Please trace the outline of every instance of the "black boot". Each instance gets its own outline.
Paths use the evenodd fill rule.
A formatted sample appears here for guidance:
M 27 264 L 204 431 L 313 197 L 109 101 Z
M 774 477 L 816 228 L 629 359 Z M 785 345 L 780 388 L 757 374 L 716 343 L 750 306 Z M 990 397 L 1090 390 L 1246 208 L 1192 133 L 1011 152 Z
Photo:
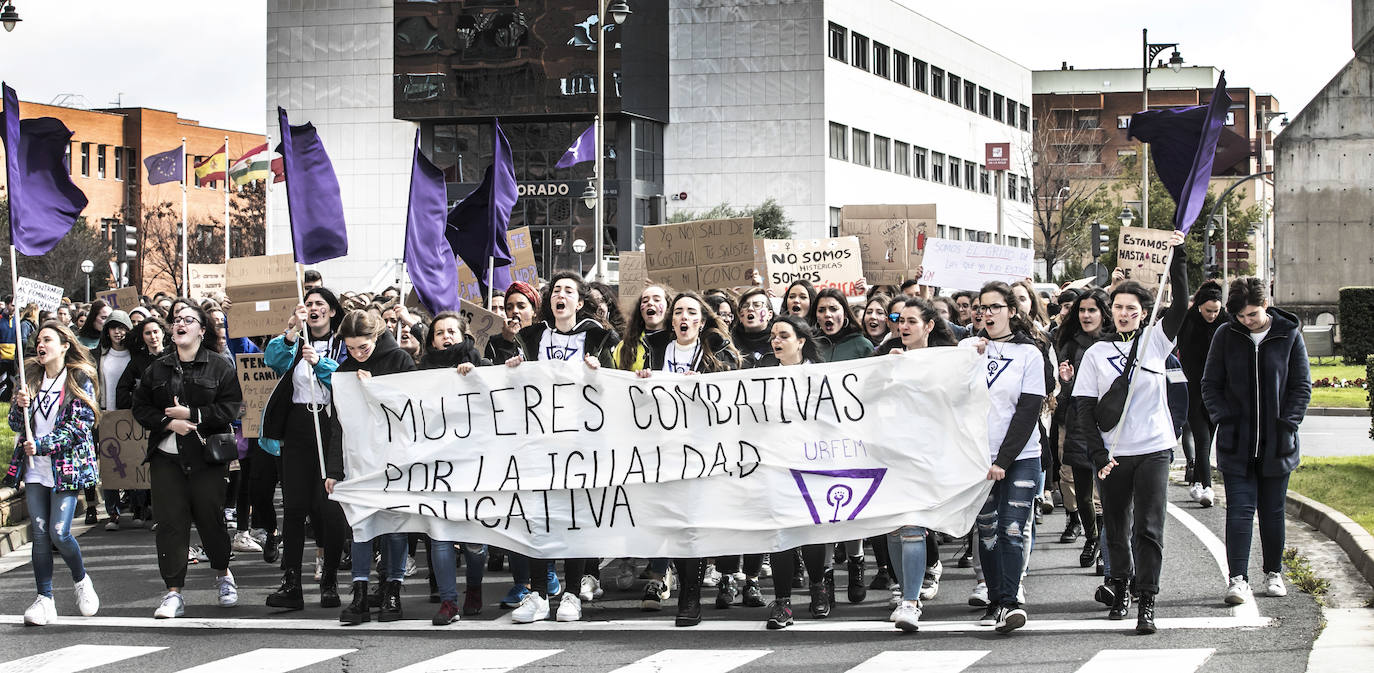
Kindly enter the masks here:
M 836 586 L 833 567 L 827 567 L 823 573 L 828 600 L 828 607 L 833 608 L 836 604 Z
M 885 591 L 889 591 L 893 582 L 891 574 L 887 566 L 879 566 L 875 577 L 869 585 L 870 589 Z
M 1087 568 L 1093 565 L 1097 559 L 1100 552 L 1098 537 L 1094 535 L 1087 538 L 1079 557 L 1080 567 Z
M 1135 629 L 1137 634 L 1147 635 L 1156 633 L 1157 629 L 1154 621 L 1155 595 L 1150 593 L 1142 593 L 1139 598 L 1137 606 L 1138 608 L 1138 617 L 1137 624 Z
M 826 583 L 824 581 L 811 583 L 810 593 L 811 600 L 809 608 L 811 616 L 815 619 L 822 619 L 828 617 L 830 613 L 831 603 L 831 598 L 829 594 L 829 589 Z
M 376 585 L 372 587 L 371 591 L 368 596 L 368 604 L 370 608 L 379 608 L 383 605 L 386 582 L 383 578 L 385 576 L 379 573 L 379 581 Z
M 865 560 L 863 556 L 849 557 L 847 566 L 848 574 L 848 588 L 847 597 L 850 603 L 862 603 L 866 597 L 867 587 L 864 582 Z
M 1114 593 L 1114 600 L 1109 611 L 1108 618 L 1111 620 L 1123 620 L 1128 614 L 1131 601 L 1127 581 L 1124 579 L 1113 579 L 1111 582 L 1111 588 Z
M 370 609 L 367 604 L 368 586 L 368 581 L 353 581 L 352 586 L 352 599 L 350 604 L 341 611 L 339 619 L 340 623 L 354 625 L 371 621 Z
M 274 533 L 268 533 L 264 544 L 262 545 L 264 562 L 271 564 L 275 564 L 280 560 L 279 537 Z
M 1074 542 L 1084 531 L 1079 519 L 1078 511 L 1067 512 L 1067 522 L 1065 530 L 1061 533 L 1060 542 L 1066 544 Z
M 300 573 L 299 569 L 286 569 L 284 573 L 279 588 L 266 598 L 266 606 L 291 610 L 304 610 L 304 604 Z
M 795 572 L 793 582 L 793 588 L 803 588 L 806 582 L 805 575 L 806 575 L 805 566 L 801 556 L 797 551 L 790 554 L 795 568 Z M 819 581 L 819 578 L 810 578 L 812 582 Z
M 401 580 L 392 580 L 384 582 L 381 610 L 378 618 L 380 622 L 390 622 L 402 619 L 402 610 L 400 600 L 402 585 Z
M 325 608 L 338 608 L 341 604 L 341 600 L 337 588 L 337 570 L 324 570 L 320 584 L 320 607 Z
M 702 583 L 705 577 L 706 564 L 704 559 L 695 559 L 690 576 L 685 572 L 680 580 L 680 589 L 677 614 L 675 620 L 675 626 L 682 627 L 697 626 L 701 621 L 701 591 Z

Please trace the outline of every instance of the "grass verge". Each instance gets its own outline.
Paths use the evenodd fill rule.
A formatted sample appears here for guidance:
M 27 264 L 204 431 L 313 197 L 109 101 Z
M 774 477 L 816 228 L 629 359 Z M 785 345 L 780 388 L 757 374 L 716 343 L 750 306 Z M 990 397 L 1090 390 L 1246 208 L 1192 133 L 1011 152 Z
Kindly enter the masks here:
M 1312 570 L 1309 560 L 1294 547 L 1287 547 L 1283 553 L 1283 563 L 1286 574 L 1291 584 L 1304 592 L 1314 596 L 1319 603 L 1323 602 L 1322 596 L 1326 594 L 1330 587 L 1330 581 L 1315 575 Z
M 1318 407 L 1368 408 L 1368 391 L 1360 388 L 1349 388 L 1313 387 L 1311 406 Z M 1318 365 L 1313 361 L 1310 365 L 1310 377 L 1313 382 L 1324 378 L 1353 380 L 1367 377 L 1364 366 L 1350 365 Z
M 1290 476 L 1289 488 L 1325 504 L 1347 515 L 1366 530 L 1374 534 L 1374 498 L 1370 495 L 1369 484 L 1374 483 L 1374 455 L 1341 457 L 1305 457 L 1299 467 Z

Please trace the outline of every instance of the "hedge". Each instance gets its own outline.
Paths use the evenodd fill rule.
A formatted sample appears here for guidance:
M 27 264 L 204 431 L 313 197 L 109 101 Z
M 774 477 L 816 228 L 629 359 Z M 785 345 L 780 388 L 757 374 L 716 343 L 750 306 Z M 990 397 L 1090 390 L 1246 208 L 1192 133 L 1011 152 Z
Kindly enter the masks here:
M 1345 287 L 1339 289 L 1339 317 L 1341 329 L 1343 359 L 1346 364 L 1357 365 L 1364 363 L 1369 355 L 1374 354 L 1374 287 Z
M 1374 355 L 1369 355 L 1366 360 L 1366 390 L 1370 392 L 1367 397 L 1370 409 L 1371 425 L 1369 436 L 1374 440 L 1374 377 L 1374 359 Z

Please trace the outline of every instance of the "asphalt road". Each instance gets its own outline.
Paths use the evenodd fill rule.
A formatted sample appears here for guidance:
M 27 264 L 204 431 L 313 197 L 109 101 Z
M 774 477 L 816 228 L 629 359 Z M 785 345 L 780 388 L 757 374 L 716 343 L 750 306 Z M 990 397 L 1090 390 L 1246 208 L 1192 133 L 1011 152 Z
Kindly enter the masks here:
M 1366 416 L 1320 416 L 1308 415 L 1301 424 L 1299 431 L 1302 455 L 1317 457 L 1365 455 L 1374 454 L 1374 439 L 1369 438 L 1370 418 Z
M 97 618 L 76 618 L 68 575 L 59 561 L 56 594 L 61 623 L 46 627 L 23 627 L 21 614 L 34 595 L 30 568 L 11 556 L 0 560 L 0 637 L 6 646 L 0 672 L 98 669 L 102 671 L 407 671 L 742 671 L 887 671 L 1148 672 L 1213 671 L 1280 673 L 1304 671 L 1321 613 L 1313 598 L 1292 589 L 1286 598 L 1258 598 L 1257 611 L 1235 610 L 1221 603 L 1225 582 L 1213 550 L 1219 551 L 1223 510 L 1192 505 L 1182 487 L 1172 487 L 1172 509 L 1166 525 L 1165 588 L 1158 603 L 1159 634 L 1137 637 L 1133 620 L 1113 623 L 1090 597 L 1099 579 L 1077 565 L 1078 546 L 1057 543 L 1063 520 L 1060 509 L 1046 519 L 1027 582 L 1029 626 L 1005 637 L 975 625 L 979 612 L 965 606 L 973 573 L 948 561 L 938 598 L 927 602 L 920 634 L 899 634 L 887 622 L 886 596 L 874 592 L 859 606 L 841 602 L 828 621 L 807 619 L 803 595 L 794 600 L 798 625 L 781 633 L 763 630 L 764 609 L 705 610 L 706 621 L 697 628 L 673 628 L 673 604 L 657 614 L 638 610 L 638 590 L 614 592 L 586 607 L 583 623 L 516 626 L 494 604 L 510 585 L 507 572 L 490 574 L 485 585 L 486 610 L 449 627 L 431 627 L 423 570 L 407 583 L 406 621 L 349 628 L 337 625 L 337 611 L 311 607 L 296 613 L 278 613 L 263 606 L 263 598 L 275 585 L 279 573 L 255 555 L 234 562 L 242 599 L 238 608 L 214 607 L 212 572 L 204 563 L 190 570 L 186 619 L 156 621 L 150 618 L 163 590 L 155 567 L 152 534 L 145 530 L 90 531 L 79 538 L 103 605 Z M 940 551 L 947 562 L 957 551 L 949 545 Z M 1259 575 L 1257 549 L 1252 574 Z

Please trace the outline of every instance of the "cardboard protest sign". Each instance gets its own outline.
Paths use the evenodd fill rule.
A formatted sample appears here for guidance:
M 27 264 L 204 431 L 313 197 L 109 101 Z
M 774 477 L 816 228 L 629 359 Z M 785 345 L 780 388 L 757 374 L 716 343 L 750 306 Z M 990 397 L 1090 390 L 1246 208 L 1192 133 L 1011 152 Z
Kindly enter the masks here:
M 673 291 L 697 290 L 699 286 L 698 268 L 694 266 L 663 269 L 649 269 L 648 274 L 650 283 L 657 283 L 665 285 Z
M 1117 252 L 1117 267 L 1131 270 L 1131 278 L 1151 289 L 1159 285 L 1160 276 L 1168 271 L 1166 262 L 1170 248 L 1169 241 L 1173 230 L 1136 227 L 1121 227 L 1119 236 Z
M 618 301 L 622 314 L 627 316 L 637 308 L 639 296 L 648 282 L 647 270 L 645 264 L 645 253 L 636 251 L 620 252 L 619 261 Z
M 189 296 L 193 299 L 201 299 L 212 298 L 225 292 L 225 286 L 226 264 L 189 264 Z
M 42 311 L 56 311 L 60 304 L 63 294 L 63 288 L 20 276 L 17 280 L 14 290 L 13 301 L 16 307 L 21 310 L 31 303 L 36 305 Z
M 935 238 L 927 242 L 923 265 L 924 273 L 920 280 L 922 285 L 939 287 L 945 290 L 979 290 L 985 283 L 993 281 L 1013 282 L 1032 277 L 1032 249 L 965 241 L 959 241 Z
M 841 209 L 840 236 L 857 236 L 860 240 L 864 275 L 870 284 L 897 284 L 906 279 L 915 277 L 922 264 L 927 240 L 937 235 L 936 206 L 932 204 L 908 205 L 868 205 L 846 206 Z
M 236 355 L 237 373 L 243 398 L 244 412 L 242 419 L 243 437 L 248 438 L 259 437 L 262 410 L 266 405 L 278 381 L 279 377 L 276 372 L 266 365 L 263 353 L 253 353 Z
M 650 280 L 668 284 L 675 290 L 700 290 L 751 285 L 754 257 L 753 218 L 726 218 L 650 226 L 644 229 L 645 249 L 645 265 Z
M 122 288 L 96 293 L 96 298 L 102 300 L 114 310 L 122 310 L 127 312 L 140 305 L 140 299 L 138 289 L 134 287 L 124 287 Z
M 533 251 L 533 245 L 529 226 L 507 230 L 507 240 L 511 250 L 513 259 L 510 268 L 511 280 L 524 282 L 537 287 L 538 273 Z M 457 266 L 460 298 L 474 302 L 484 302 L 481 287 L 486 282 L 485 278 L 479 280 L 461 259 L 457 259 Z
M 780 294 L 795 280 L 803 279 L 808 281 L 818 290 L 830 287 L 838 289 L 848 296 L 861 296 L 856 283 L 863 273 L 859 240 L 853 236 L 835 238 L 763 240 L 763 246 L 767 264 L 766 283 Z
M 289 316 L 299 301 L 297 266 L 291 254 L 233 258 L 227 263 L 225 276 L 226 293 L 233 303 L 228 315 L 228 329 L 231 337 L 272 336 L 283 329 Z
M 696 251 L 693 239 L 694 229 L 686 223 L 675 223 L 643 227 L 646 268 L 650 270 L 673 269 L 692 267 L 696 266 Z
M 501 334 L 504 321 L 502 316 L 466 300 L 462 300 L 460 313 L 467 322 L 468 333 L 474 337 L 475 347 L 479 353 L 483 353 L 490 338 Z
M 150 433 L 134 418 L 131 410 L 103 411 L 98 429 L 97 451 L 100 480 L 104 489 L 150 489 L 149 465 L 144 464 Z

